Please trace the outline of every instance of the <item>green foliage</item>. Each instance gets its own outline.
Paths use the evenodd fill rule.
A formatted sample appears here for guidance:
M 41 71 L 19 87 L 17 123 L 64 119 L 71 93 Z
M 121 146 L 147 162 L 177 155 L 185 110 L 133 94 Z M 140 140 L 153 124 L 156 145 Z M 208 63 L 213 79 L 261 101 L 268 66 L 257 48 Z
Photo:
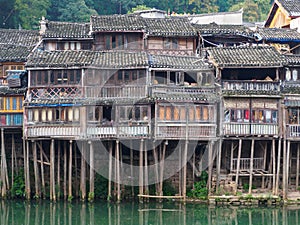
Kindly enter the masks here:
M 176 191 L 174 187 L 171 182 L 167 181 L 164 181 L 163 186 L 163 195 L 168 196 L 174 196 L 176 193 Z
M 139 5 L 135 7 L 133 7 L 129 12 L 128 10 L 128 14 L 131 13 L 133 13 L 137 11 L 144 10 L 148 10 L 152 8 L 145 6 L 147 5 Z
M 201 199 L 207 199 L 208 193 L 207 185 L 208 175 L 206 171 L 202 171 L 202 173 L 199 181 L 194 183 L 194 188 L 190 190 L 187 194 L 190 197 Z
M 95 177 L 95 185 L 94 194 L 94 198 L 99 198 L 106 199 L 108 194 L 108 180 L 97 173 Z
M 249 184 L 248 183 L 244 183 L 243 186 L 243 190 L 248 191 L 249 189 Z M 256 186 L 252 185 L 252 189 L 256 189 Z
M 94 192 L 89 192 L 88 197 L 88 201 L 91 202 L 93 201 L 95 196 Z
M 25 186 L 24 171 L 22 170 L 20 170 L 19 173 L 14 176 L 14 182 L 10 192 L 11 197 L 14 198 L 24 198 L 25 196 Z

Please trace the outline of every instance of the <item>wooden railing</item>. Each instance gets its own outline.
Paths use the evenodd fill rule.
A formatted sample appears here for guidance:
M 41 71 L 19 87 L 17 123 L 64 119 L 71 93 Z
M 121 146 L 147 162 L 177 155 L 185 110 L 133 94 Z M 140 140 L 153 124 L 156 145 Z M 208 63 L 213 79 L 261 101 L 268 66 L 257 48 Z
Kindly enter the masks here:
M 239 170 L 242 171 L 249 171 L 250 169 L 250 165 L 251 159 L 249 158 L 241 158 L 240 161 L 240 166 Z M 262 158 L 253 158 L 253 169 L 256 170 L 260 169 L 264 170 L 264 159 Z M 237 158 L 233 158 L 232 165 L 232 171 L 236 171 L 237 169 L 237 164 L 238 160 Z
M 82 89 L 78 86 L 72 86 L 68 87 L 38 87 L 30 89 L 30 94 L 32 99 L 40 99 L 38 98 L 45 99 L 57 99 L 72 98 L 81 97 L 82 95 Z
M 86 97 L 91 98 L 138 98 L 142 98 L 147 96 L 147 92 L 146 85 L 140 85 L 136 84 L 138 85 L 133 85 L 113 86 L 105 86 L 101 87 L 97 86 L 87 86 L 85 89 L 85 93 Z
M 145 125 L 146 126 L 122 126 L 102 127 L 87 127 L 87 137 L 90 138 L 130 138 L 135 137 L 139 138 L 144 137 L 148 137 L 150 134 L 149 130 L 149 126 Z
M 277 135 L 279 134 L 278 125 L 276 124 L 268 124 L 250 123 L 224 123 L 223 128 L 224 128 L 223 131 L 224 135 Z
M 156 128 L 155 137 L 159 139 L 163 138 L 174 139 L 184 139 L 189 138 L 187 139 L 207 138 L 216 137 L 216 125 L 212 124 L 190 124 L 187 126 L 184 124 L 158 124 Z
M 286 133 L 287 137 L 291 138 L 296 137 L 296 138 L 300 138 L 300 124 L 297 124 L 293 125 L 289 124 L 288 126 L 287 124 L 287 131 Z
M 80 136 L 80 127 L 78 126 L 73 126 L 71 125 L 67 126 L 63 125 L 65 126 L 30 126 L 25 128 L 25 133 L 27 136 L 28 137 L 76 137 Z
M 237 91 L 235 90 L 243 91 L 241 90 L 250 91 L 280 91 L 280 84 L 279 82 L 269 81 L 260 80 L 258 81 L 249 81 L 245 80 L 241 81 L 233 80 L 227 80 L 222 82 L 222 89 L 226 91 Z

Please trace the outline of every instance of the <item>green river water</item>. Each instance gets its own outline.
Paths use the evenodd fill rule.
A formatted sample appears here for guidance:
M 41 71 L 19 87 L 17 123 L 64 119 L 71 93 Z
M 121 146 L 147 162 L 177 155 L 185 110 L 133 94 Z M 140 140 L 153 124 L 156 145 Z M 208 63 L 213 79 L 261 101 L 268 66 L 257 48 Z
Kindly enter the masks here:
M 2 201 L 0 207 L 0 225 L 10 224 L 19 225 L 56 225 L 60 224 L 73 225 L 96 225 L 100 224 L 117 225 L 153 224 L 158 225 L 164 224 L 177 225 L 202 225 L 207 224 L 211 225 L 220 224 L 228 224 L 233 225 L 240 224 L 244 225 L 251 224 L 256 225 L 260 224 L 273 225 L 296 225 L 300 224 L 300 207 L 293 206 L 283 207 L 214 207 L 201 204 L 181 204 L 174 202 L 154 203 L 140 204 L 136 202 L 123 202 L 120 204 L 109 204 L 106 202 L 84 203 L 75 201 L 71 203 L 65 202 L 58 202 L 54 203 L 47 201 L 35 202 L 13 201 Z

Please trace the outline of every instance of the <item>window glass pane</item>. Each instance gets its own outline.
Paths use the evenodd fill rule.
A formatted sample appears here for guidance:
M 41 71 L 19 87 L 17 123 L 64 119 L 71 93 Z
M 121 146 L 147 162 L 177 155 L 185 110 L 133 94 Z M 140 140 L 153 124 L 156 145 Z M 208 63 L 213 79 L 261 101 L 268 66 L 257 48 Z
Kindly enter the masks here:
M 48 121 L 52 121 L 53 119 L 53 113 L 52 109 L 48 109 Z
M 266 118 L 266 123 L 271 123 L 272 119 L 271 121 L 271 110 L 266 110 L 265 113 L 265 118 L 266 116 L 265 120 Z
M 15 110 L 17 110 L 17 97 L 13 97 L 12 99 L 13 101 L 13 105 L 12 109 Z
M 10 99 L 8 96 L 6 99 L 6 110 L 10 110 L 11 108 Z

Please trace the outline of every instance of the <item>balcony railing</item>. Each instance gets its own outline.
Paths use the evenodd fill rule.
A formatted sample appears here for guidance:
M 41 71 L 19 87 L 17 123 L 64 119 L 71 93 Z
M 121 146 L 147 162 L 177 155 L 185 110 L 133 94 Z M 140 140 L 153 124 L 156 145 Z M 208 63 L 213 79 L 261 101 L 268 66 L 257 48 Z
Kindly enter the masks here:
M 82 95 L 82 89 L 79 87 L 69 86 L 71 87 L 39 87 L 33 88 L 30 90 L 31 98 L 34 99 L 63 99 L 68 98 L 72 99 L 74 98 L 81 97 Z
M 216 137 L 216 125 L 212 124 L 189 124 L 188 126 L 184 124 L 159 124 L 156 128 L 156 138 L 161 139 L 159 138 L 165 139 L 163 138 L 174 139 L 184 139 L 188 138 L 188 139 L 209 138 Z
M 239 170 L 242 171 L 249 171 L 250 169 L 250 165 L 251 159 L 249 158 L 241 158 L 240 161 L 240 166 Z M 253 158 L 253 169 L 256 170 L 264 170 L 264 159 L 262 158 Z M 233 158 L 232 165 L 232 171 L 236 171 L 237 169 L 237 164 L 238 160 L 237 158 Z
M 286 134 L 288 138 L 300 138 L 300 124 L 295 125 L 297 124 L 293 125 L 287 125 L 287 130 Z
M 32 126 L 26 127 L 25 132 L 26 135 L 27 133 L 27 137 L 73 137 L 75 138 L 80 136 L 80 127 L 78 126 L 67 126 L 63 125 L 65 126 Z
M 224 123 L 223 128 L 224 126 L 224 135 L 272 135 L 270 136 L 279 134 L 278 125 L 276 124 L 267 124 L 251 123 L 245 124 L 247 123 Z
M 260 81 L 262 80 L 256 81 L 246 81 L 248 80 L 239 81 L 235 80 L 231 81 L 227 80 L 222 82 L 222 87 L 223 91 L 248 91 L 267 92 L 279 92 L 280 90 L 280 84 L 279 82 L 269 81 Z
M 143 98 L 147 96 L 147 92 L 146 85 L 125 85 L 123 86 L 105 86 L 101 87 L 97 86 L 87 86 L 86 89 L 86 97 L 91 98 L 100 98 L 98 97 L 105 98 Z

